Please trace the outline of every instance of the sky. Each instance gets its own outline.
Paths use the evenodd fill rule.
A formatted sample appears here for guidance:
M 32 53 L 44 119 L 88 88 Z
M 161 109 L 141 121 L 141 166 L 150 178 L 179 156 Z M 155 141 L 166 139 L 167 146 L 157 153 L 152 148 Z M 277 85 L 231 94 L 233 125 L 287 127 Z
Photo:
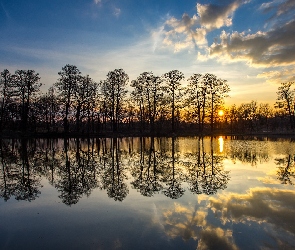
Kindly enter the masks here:
M 247 103 L 253 100 L 259 103 L 275 103 L 277 96 L 276 92 L 281 82 L 295 81 L 295 0 L 217 0 L 213 1 L 147 0 L 142 1 L 124 0 L 0 0 L 0 71 L 7 69 L 12 73 L 18 69 L 32 69 L 40 74 L 42 86 L 44 92 L 57 81 L 59 71 L 67 64 L 76 65 L 84 75 L 88 75 L 96 81 L 104 80 L 109 71 L 119 68 L 123 68 L 132 80 L 136 79 L 142 72 L 151 71 L 158 76 L 175 69 L 182 71 L 187 79 L 194 73 L 211 73 L 222 79 L 226 79 L 231 89 L 229 98 L 225 101 L 227 105 Z

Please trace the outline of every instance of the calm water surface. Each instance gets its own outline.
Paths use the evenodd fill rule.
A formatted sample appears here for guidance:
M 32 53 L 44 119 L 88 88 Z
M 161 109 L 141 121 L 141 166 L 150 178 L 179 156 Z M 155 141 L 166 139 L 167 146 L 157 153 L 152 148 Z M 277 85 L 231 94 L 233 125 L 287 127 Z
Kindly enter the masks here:
M 0 146 L 0 249 L 295 249 L 295 143 L 286 139 L 241 139 L 225 137 L 207 138 L 146 138 L 45 140 L 2 140 Z

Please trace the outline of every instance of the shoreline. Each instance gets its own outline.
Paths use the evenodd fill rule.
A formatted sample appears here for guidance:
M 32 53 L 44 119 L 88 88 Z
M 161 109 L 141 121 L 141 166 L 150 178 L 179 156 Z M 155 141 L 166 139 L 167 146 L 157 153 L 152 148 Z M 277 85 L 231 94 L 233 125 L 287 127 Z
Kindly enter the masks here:
M 186 132 L 188 131 L 171 133 L 170 132 L 164 133 L 158 133 L 142 132 L 144 133 L 136 132 L 114 132 L 92 133 L 78 133 L 72 132 L 66 133 L 60 132 L 56 133 L 52 132 L 40 133 L 23 133 L 18 131 L 16 132 L 5 132 L 0 133 L 0 139 L 11 139 L 34 138 L 42 138 L 46 139 L 63 138 L 112 138 L 135 137 L 216 137 L 220 136 L 233 137 L 255 137 L 280 138 L 284 138 L 295 139 L 295 132 L 287 131 L 289 132 L 266 132 L 236 133 L 231 133 L 227 131 L 203 132 L 204 133 L 192 132 Z

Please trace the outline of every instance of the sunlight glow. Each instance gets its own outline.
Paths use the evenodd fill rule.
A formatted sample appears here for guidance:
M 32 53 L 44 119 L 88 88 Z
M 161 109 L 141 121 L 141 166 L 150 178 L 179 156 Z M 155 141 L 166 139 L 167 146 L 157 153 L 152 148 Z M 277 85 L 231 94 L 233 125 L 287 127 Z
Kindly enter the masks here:
M 218 112 L 218 116 L 223 116 L 224 115 L 224 111 L 223 110 L 219 110 Z
M 223 151 L 224 140 L 223 139 L 221 135 L 218 140 L 219 144 L 219 152 L 222 153 Z

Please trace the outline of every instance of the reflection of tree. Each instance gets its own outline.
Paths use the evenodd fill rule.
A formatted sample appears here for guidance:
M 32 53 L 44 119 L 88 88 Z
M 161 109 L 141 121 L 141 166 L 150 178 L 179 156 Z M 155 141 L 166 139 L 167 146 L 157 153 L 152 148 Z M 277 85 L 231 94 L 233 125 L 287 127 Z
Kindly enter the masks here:
M 294 158 L 291 157 L 291 155 L 289 155 L 283 158 L 276 158 L 275 161 L 277 166 L 278 164 L 278 168 L 277 172 L 278 178 L 281 182 L 283 184 L 287 184 L 294 185 L 292 181 L 295 177 L 295 163 Z
M 0 197 L 3 197 L 6 202 L 11 196 L 15 196 L 16 200 L 26 200 L 31 201 L 36 199 L 40 193 L 39 187 L 41 187 L 40 180 L 40 175 L 37 171 L 37 166 L 38 164 L 35 158 L 35 149 L 34 145 L 28 145 L 27 139 L 22 139 L 21 141 L 17 141 L 11 140 L 7 141 L 1 140 L 0 145 L 1 168 L 0 183 Z M 28 152 L 28 147 L 30 149 Z
M 57 170 L 57 166 L 61 165 L 61 160 L 58 156 L 60 155 L 56 145 L 57 143 L 55 140 L 51 139 L 47 139 L 45 144 L 44 147 L 40 147 L 39 150 L 39 160 L 42 162 L 43 168 L 40 170 L 44 176 L 48 179 L 51 185 L 54 185 Z
M 166 170 L 163 177 L 163 182 L 165 182 L 168 187 L 164 189 L 163 193 L 168 197 L 172 198 L 173 199 L 177 199 L 181 197 L 184 193 L 185 191 L 181 186 L 181 182 L 183 179 L 182 175 L 182 171 L 178 170 L 176 170 L 176 168 L 175 164 L 179 164 L 179 156 L 175 154 L 175 137 L 172 137 L 171 161 L 169 161 L 169 157 L 165 158 L 168 160 L 167 163 Z
M 131 184 L 133 188 L 138 189 L 143 196 L 151 197 L 154 193 L 158 193 L 163 188 L 159 180 L 159 174 L 162 172 L 158 168 L 159 158 L 155 149 L 155 144 L 154 137 L 150 137 L 150 145 L 148 150 L 145 150 L 145 138 L 140 138 L 140 151 L 139 158 L 137 160 L 138 154 L 133 155 L 130 159 L 130 163 L 134 164 L 134 169 L 130 169 L 133 176 L 136 176 L 136 178 Z
M 9 200 L 11 196 L 15 195 L 16 183 L 16 179 L 17 175 L 15 175 L 17 172 L 16 164 L 17 160 L 17 156 L 16 152 L 12 150 L 13 146 L 14 143 L 5 141 L 4 140 L 0 140 L 0 155 L 1 159 L 0 186 L 0 197 L 3 197 L 5 201 Z M 8 145 L 10 144 L 11 146 Z
M 35 200 L 38 195 L 40 192 L 38 188 L 41 186 L 40 182 L 40 178 L 33 167 L 30 166 L 29 157 L 28 153 L 30 153 L 30 157 L 34 157 L 34 151 L 32 145 L 30 145 L 30 151 L 28 152 L 28 145 L 27 139 L 22 139 L 21 141 L 20 152 L 20 157 L 21 159 L 19 165 L 21 168 L 21 173 L 18 179 L 18 181 L 15 196 L 17 200 L 29 200 L 27 201 Z
M 213 138 L 211 138 L 211 150 L 210 154 L 206 153 L 204 149 L 204 143 L 203 138 L 198 138 L 198 152 L 195 154 L 187 154 L 183 163 L 187 170 L 187 180 L 190 186 L 190 189 L 193 193 L 198 194 L 204 193 L 208 195 L 216 193 L 219 189 L 225 189 L 229 179 L 229 172 L 223 170 L 222 156 L 214 155 L 213 146 Z
M 55 181 L 55 186 L 61 194 L 59 196 L 66 205 L 76 204 L 85 193 L 88 197 L 91 192 L 97 185 L 96 177 L 95 173 L 95 163 L 92 149 L 90 147 L 90 142 L 88 141 L 87 147 L 85 151 L 81 149 L 80 139 L 76 139 L 76 148 L 75 153 L 73 150 L 69 150 L 69 140 L 65 138 L 64 143 L 64 151 L 61 163 L 58 167 L 58 180 Z
M 231 142 L 231 146 L 229 151 L 230 155 L 229 156 L 234 162 L 238 160 L 242 162 L 249 163 L 253 166 L 256 166 L 258 162 L 262 163 L 263 162 L 267 162 L 269 161 L 269 157 L 268 150 L 264 150 L 264 146 L 266 145 L 264 141 L 260 142 L 260 141 L 236 140 L 232 140 Z
M 124 181 L 127 178 L 124 172 L 124 167 L 121 161 L 121 154 L 119 148 L 119 138 L 112 138 L 109 153 L 107 148 L 103 148 L 104 155 L 103 159 L 104 163 L 103 164 L 104 166 L 102 180 L 103 188 L 107 190 L 108 196 L 116 201 L 123 201 L 126 197 L 129 192 L 128 187 Z M 106 143 L 104 146 L 106 147 Z

